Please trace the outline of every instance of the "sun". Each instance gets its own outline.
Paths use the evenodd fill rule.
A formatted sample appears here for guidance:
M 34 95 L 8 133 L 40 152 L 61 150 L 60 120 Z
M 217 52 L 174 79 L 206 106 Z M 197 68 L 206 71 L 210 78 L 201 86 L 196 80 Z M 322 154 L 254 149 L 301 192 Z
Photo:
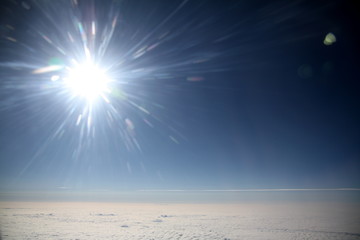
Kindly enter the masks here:
M 73 67 L 68 69 L 68 76 L 64 79 L 67 86 L 75 96 L 85 97 L 87 100 L 91 102 L 100 97 L 104 98 L 107 102 L 106 94 L 110 92 L 109 86 L 108 86 L 111 79 L 107 76 L 106 71 L 100 68 L 96 65 L 91 62 L 85 62 L 87 63 L 77 65 Z

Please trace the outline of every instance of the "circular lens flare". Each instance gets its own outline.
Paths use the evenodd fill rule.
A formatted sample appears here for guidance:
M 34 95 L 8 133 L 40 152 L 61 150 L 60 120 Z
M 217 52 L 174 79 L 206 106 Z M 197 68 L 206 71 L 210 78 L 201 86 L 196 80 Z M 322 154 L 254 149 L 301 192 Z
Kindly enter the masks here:
M 88 101 L 92 101 L 101 96 L 106 100 L 105 94 L 110 91 L 108 87 L 110 80 L 105 71 L 97 67 L 95 64 L 89 62 L 84 64 L 75 66 L 74 68 L 70 68 L 68 77 L 65 80 L 66 84 L 76 96 L 85 97 Z

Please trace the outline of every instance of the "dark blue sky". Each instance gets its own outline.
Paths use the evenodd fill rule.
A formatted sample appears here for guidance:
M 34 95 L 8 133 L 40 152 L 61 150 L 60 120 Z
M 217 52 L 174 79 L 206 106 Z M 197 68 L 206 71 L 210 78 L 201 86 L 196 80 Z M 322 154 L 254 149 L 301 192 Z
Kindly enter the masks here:
M 250 188 L 317 188 L 360 187 L 360 94 L 358 60 L 359 46 L 357 14 L 350 2 L 330 1 L 263 2 L 243 1 L 136 1 L 113 2 L 107 1 L 79 1 L 79 5 L 34 1 L 24 4 L 5 1 L 1 10 L 0 71 L 0 189 L 7 190 L 57 189 L 58 188 L 129 190 L 134 189 L 227 189 Z M 84 99 L 67 99 L 56 86 L 48 85 L 50 74 L 32 75 L 34 69 L 46 66 L 51 59 L 57 59 L 67 65 L 72 51 L 77 52 L 69 43 L 67 32 L 75 32 L 73 22 L 80 21 L 86 31 L 90 31 L 91 21 L 95 21 L 103 37 L 94 41 L 89 50 L 98 51 L 114 19 L 118 22 L 101 64 L 106 65 L 122 62 L 110 75 L 116 80 L 115 89 L 123 95 L 112 102 L 117 113 L 113 122 L 109 121 L 106 103 L 98 103 L 93 114 L 94 133 L 86 132 L 83 139 L 70 110 L 81 113 Z M 336 42 L 328 46 L 323 43 L 325 36 L 331 32 L 336 36 Z M 64 48 L 67 54 L 60 54 L 56 46 Z M 48 44 L 43 36 L 51 40 L 55 44 Z

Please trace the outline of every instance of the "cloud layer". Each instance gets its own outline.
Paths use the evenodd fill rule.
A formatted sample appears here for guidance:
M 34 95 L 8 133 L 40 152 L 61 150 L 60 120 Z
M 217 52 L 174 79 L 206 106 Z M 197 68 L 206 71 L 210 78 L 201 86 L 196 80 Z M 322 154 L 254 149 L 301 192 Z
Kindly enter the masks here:
M 0 213 L 1 231 L 3 239 L 120 239 L 128 240 L 197 239 L 205 240 L 226 239 L 275 239 L 338 239 L 347 240 L 360 239 L 360 231 L 358 227 L 360 222 L 360 209 L 358 204 L 321 203 L 271 203 L 267 204 L 261 203 L 253 204 L 249 203 L 235 204 L 146 204 L 112 203 L 8 203 L 2 202 L 0 206 Z

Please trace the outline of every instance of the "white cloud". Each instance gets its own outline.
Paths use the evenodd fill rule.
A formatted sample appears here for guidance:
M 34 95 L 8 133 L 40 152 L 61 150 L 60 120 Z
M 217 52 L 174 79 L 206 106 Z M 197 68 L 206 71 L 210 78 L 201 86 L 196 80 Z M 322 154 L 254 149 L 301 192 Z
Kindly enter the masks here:
M 1 203 L 0 205 L 0 221 L 3 239 L 104 239 L 145 240 L 182 239 L 221 240 L 228 239 L 232 240 L 243 239 L 343 239 L 353 240 L 360 238 L 360 230 L 358 226 L 360 219 L 360 204 L 320 203 L 289 203 L 283 204 L 275 203 L 209 204 L 151 204 L 119 203 L 29 203 Z

